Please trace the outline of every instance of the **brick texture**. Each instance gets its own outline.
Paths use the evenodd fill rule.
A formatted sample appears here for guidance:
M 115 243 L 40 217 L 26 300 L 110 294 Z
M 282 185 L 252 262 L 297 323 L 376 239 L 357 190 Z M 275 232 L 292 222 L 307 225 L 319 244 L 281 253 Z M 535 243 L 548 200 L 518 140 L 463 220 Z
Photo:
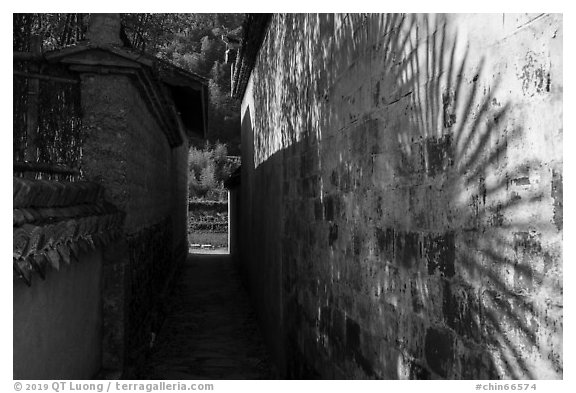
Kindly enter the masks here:
M 125 342 L 127 347 L 106 349 L 116 353 L 105 354 L 105 359 L 114 359 L 112 367 L 128 369 L 142 360 L 149 346 L 152 332 L 157 331 L 162 312 L 159 307 L 161 294 L 179 259 L 185 257 L 187 252 L 186 224 L 187 208 L 187 143 L 177 147 L 171 148 L 161 127 L 153 116 L 142 94 L 134 80 L 127 76 L 86 74 L 82 76 L 83 124 L 85 134 L 83 168 L 86 178 L 104 185 L 107 199 L 126 214 L 124 233 L 127 243 L 125 254 L 117 257 L 123 268 L 105 270 L 104 280 L 110 288 L 122 288 L 105 294 L 105 304 L 117 322 L 110 321 L 109 331 L 118 331 L 124 338 L 110 339 L 117 343 Z
M 240 243 L 243 265 L 273 357 L 288 377 L 420 379 L 451 378 L 562 378 L 562 17 L 557 15 L 351 15 L 274 15 L 243 99 L 242 147 L 243 151 Z

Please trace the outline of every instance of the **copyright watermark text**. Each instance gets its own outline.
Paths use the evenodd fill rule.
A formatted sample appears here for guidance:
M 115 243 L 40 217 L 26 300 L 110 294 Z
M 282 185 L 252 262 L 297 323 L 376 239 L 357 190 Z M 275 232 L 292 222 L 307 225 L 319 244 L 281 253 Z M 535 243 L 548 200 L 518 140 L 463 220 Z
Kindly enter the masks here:
M 214 391 L 214 385 L 209 383 L 195 383 L 167 382 L 145 383 L 132 383 L 113 381 L 102 383 L 87 383 L 67 381 L 57 381 L 50 383 L 14 382 L 14 391 L 36 391 L 69 392 L 121 392 L 126 391 L 133 392 L 180 391 Z
M 484 391 L 536 391 L 536 384 L 532 383 L 533 384 L 523 383 L 493 383 L 483 384 L 479 383 L 475 385 L 475 390 Z

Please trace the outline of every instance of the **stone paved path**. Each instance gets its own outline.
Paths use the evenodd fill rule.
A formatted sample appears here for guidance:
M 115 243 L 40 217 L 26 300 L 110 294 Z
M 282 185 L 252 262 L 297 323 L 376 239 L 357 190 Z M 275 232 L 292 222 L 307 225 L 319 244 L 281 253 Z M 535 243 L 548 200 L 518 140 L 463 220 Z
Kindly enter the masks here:
M 268 379 L 273 378 L 271 368 L 246 291 L 241 285 L 240 278 L 233 266 L 228 255 L 206 255 L 190 254 L 175 276 L 174 289 L 169 297 L 166 309 L 167 315 L 141 377 L 152 379 Z

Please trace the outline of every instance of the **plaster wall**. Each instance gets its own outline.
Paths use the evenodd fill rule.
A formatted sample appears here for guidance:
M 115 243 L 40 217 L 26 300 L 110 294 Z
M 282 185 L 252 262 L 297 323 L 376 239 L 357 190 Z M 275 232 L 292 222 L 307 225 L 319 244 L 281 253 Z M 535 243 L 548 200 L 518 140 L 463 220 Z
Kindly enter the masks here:
M 551 14 L 388 14 L 288 15 L 274 15 L 259 53 L 242 103 L 242 193 L 241 256 L 267 341 L 281 372 L 292 377 L 420 379 L 435 378 L 562 378 L 563 303 L 562 298 L 562 91 L 562 16 Z
M 101 369 L 102 357 L 102 304 L 100 295 L 102 283 L 102 250 L 97 250 L 80 255 L 77 262 L 61 265 L 59 270 L 47 269 L 45 281 L 37 277 L 30 288 L 21 280 L 15 279 L 13 283 L 13 379 L 43 379 L 47 380 L 68 379 L 93 379 Z

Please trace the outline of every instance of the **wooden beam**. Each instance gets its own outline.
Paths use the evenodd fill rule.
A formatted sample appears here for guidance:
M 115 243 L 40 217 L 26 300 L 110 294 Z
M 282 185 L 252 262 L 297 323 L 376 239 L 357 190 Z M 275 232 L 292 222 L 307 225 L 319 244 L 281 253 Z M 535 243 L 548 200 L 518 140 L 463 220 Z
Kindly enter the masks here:
M 28 84 L 28 98 L 26 118 L 27 132 L 26 140 L 25 159 L 28 162 L 36 162 L 38 158 L 37 139 L 39 108 L 39 97 L 40 85 L 38 79 L 32 79 Z M 41 55 L 42 51 L 41 47 L 42 43 L 41 39 L 39 35 L 33 35 L 30 40 L 30 47 L 34 55 Z M 31 64 L 30 69 L 33 73 L 39 70 L 38 64 Z

